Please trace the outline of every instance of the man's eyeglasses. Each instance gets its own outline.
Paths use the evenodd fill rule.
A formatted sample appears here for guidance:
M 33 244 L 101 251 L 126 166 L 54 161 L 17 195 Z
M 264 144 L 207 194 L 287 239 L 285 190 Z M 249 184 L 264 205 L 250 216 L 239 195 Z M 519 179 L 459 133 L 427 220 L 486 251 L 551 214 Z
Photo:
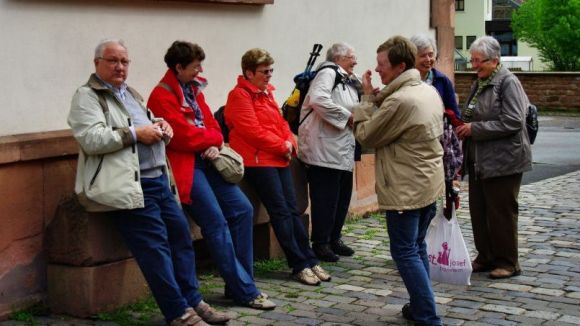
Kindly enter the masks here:
M 98 57 L 98 59 L 106 61 L 106 62 L 112 66 L 116 66 L 119 64 L 120 64 L 124 67 L 130 66 L 129 65 L 131 61 L 126 59 L 120 59 L 122 60 L 110 58 Z
M 479 59 L 470 59 L 470 61 L 469 61 L 472 65 L 475 64 L 482 64 L 490 61 L 491 59 L 487 58 L 489 59 L 477 60 Z
M 257 70 L 255 71 L 261 73 L 265 75 L 272 74 L 274 72 L 274 68 L 270 68 L 270 69 Z

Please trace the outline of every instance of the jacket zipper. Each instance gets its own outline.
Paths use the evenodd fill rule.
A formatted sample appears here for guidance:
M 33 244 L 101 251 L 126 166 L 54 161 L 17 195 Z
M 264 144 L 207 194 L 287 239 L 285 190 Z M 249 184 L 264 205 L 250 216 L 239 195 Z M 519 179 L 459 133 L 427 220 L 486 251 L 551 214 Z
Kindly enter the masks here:
M 89 184 L 89 188 L 91 188 L 95 181 L 95 180 L 99 173 L 101 169 L 104 158 L 104 155 L 101 155 L 99 163 L 95 172 Z
M 135 144 L 137 141 L 137 139 L 135 139 L 135 143 L 133 144 L 132 145 L 132 153 L 136 153 L 136 149 Z M 130 116 L 128 119 L 127 117 L 128 122 L 128 126 L 131 127 L 132 123 L 131 122 Z M 135 138 L 136 136 L 136 131 L 135 133 Z

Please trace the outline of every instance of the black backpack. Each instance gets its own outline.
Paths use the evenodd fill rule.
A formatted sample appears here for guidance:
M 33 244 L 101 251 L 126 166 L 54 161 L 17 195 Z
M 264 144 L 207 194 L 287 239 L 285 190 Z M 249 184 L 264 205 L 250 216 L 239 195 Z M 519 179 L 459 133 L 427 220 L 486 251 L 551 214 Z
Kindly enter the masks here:
M 538 115 L 538 110 L 536 106 L 530 103 L 526 111 L 526 120 L 525 120 L 528 137 L 530 144 L 534 144 L 537 134 L 539 130 Z M 504 77 L 500 82 L 500 83 L 495 86 L 495 90 L 501 99 L 502 94 L 501 91 L 503 82 L 505 79 Z
M 538 111 L 536 106 L 532 104 L 529 104 L 526 114 L 526 127 L 528 134 L 530 144 L 534 144 L 539 129 L 538 118 Z
M 225 106 L 221 106 L 214 114 L 214 118 L 218 123 L 221 129 L 222 134 L 224 139 L 224 143 L 229 143 L 229 129 L 225 121 L 225 116 L 224 112 L 225 110 Z
M 322 48 L 322 44 L 314 44 L 314 46 L 307 63 L 305 70 L 293 78 L 295 86 L 291 94 L 282 106 L 282 113 L 284 118 L 288 123 L 291 131 L 297 135 L 299 127 L 302 123 L 313 111 L 308 112 L 301 121 L 300 118 L 300 112 L 311 83 L 318 72 L 324 69 L 333 69 L 336 74 L 335 81 L 332 90 L 336 88 L 338 84 L 343 83 L 343 77 L 338 71 L 338 66 L 334 64 L 322 67 L 318 70 L 312 70 L 314 64 Z

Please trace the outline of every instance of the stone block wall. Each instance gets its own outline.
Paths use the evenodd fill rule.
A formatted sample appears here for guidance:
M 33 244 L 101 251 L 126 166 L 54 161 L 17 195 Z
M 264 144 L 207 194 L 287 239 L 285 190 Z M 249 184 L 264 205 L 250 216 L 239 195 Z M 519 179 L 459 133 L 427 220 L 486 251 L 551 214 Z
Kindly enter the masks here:
M 541 109 L 580 110 L 580 72 L 515 72 L 531 102 Z M 455 85 L 461 107 L 463 107 L 470 91 L 470 86 L 477 76 L 472 72 L 455 72 Z
M 120 246 L 115 234 L 109 234 L 110 238 L 99 246 L 86 245 L 97 240 L 73 243 L 75 237 L 66 238 L 54 232 L 51 237 L 47 231 L 48 226 L 65 229 L 69 227 L 85 232 L 75 236 L 89 240 L 98 237 L 102 240 L 103 230 L 107 230 L 105 223 L 82 229 L 80 225 L 71 225 L 66 220 L 55 220 L 59 206 L 65 197 L 73 192 L 77 160 L 78 147 L 69 130 L 0 137 L 0 256 L 0 320 L 7 318 L 10 313 L 47 299 L 57 305 L 75 305 L 74 300 L 66 302 L 58 294 L 66 292 L 68 284 L 77 292 L 66 294 L 67 298 L 72 298 L 76 295 L 91 298 L 91 304 L 78 308 L 79 313 L 87 313 L 101 309 L 107 309 L 108 297 L 103 297 L 100 287 L 74 286 L 74 284 L 120 284 L 129 279 L 134 281 L 125 283 L 131 291 L 116 295 L 119 304 L 127 302 L 132 298 L 143 295 L 147 291 L 134 262 L 124 247 Z M 363 160 L 356 164 L 354 177 L 355 187 L 351 204 L 353 212 L 361 213 L 377 208 L 374 186 L 374 155 L 363 155 Z M 282 254 L 271 228 L 264 208 L 253 193 L 242 184 L 242 188 L 255 206 L 255 233 L 254 246 L 256 258 L 276 257 Z M 307 210 L 307 191 L 303 176 L 297 178 L 299 210 Z M 65 275 L 70 275 L 70 282 L 61 287 L 54 287 L 58 282 L 48 282 L 47 275 L 56 280 Z M 197 239 L 201 238 L 198 227 L 194 226 L 192 231 Z M 210 260 L 207 256 L 197 255 L 198 259 Z M 65 241 L 57 244 L 55 237 Z M 203 241 L 196 241 L 196 249 Z M 101 271 L 107 271 L 108 275 L 101 275 Z M 203 261 L 199 265 L 209 264 Z M 306 215 L 305 223 L 309 223 Z M 49 243 L 52 249 L 48 250 Z

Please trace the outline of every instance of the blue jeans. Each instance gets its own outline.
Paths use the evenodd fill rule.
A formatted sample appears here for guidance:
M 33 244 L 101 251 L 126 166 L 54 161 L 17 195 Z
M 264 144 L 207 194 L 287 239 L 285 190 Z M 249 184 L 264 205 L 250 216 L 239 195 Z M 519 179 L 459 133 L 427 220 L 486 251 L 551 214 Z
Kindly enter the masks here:
M 225 294 L 239 304 L 245 304 L 257 297 L 260 293 L 255 284 L 253 277 L 253 210 L 252 205 L 237 185 L 226 182 L 216 170 L 199 157 L 195 161 L 194 180 L 191 191 L 192 204 L 183 207 L 200 227 L 209 250 L 226 285 Z
M 269 167 L 246 167 L 244 176 L 256 191 L 260 199 L 264 205 L 269 215 L 271 224 L 277 239 L 281 247 L 285 254 L 289 267 L 296 273 L 319 264 L 319 262 L 309 244 L 308 234 L 300 218 L 296 204 L 296 196 L 291 173 L 288 167 L 281 168 Z
M 116 211 L 112 213 L 116 225 L 138 264 L 160 309 L 168 323 L 174 319 L 184 314 L 186 307 L 196 307 L 202 299 L 198 290 L 199 286 L 196 278 L 195 257 L 190 230 L 187 220 L 170 189 L 167 176 L 163 175 L 156 178 L 141 178 L 141 184 L 144 195 L 145 207 L 137 209 Z
M 437 316 L 434 296 L 429 275 L 429 266 L 425 238 L 428 227 L 436 212 L 436 202 L 420 209 L 401 211 L 386 211 L 386 217 L 391 253 L 410 296 L 410 303 L 412 315 L 416 325 L 442 325 L 441 319 Z
M 309 184 L 312 221 L 312 233 L 311 238 L 314 246 L 327 244 L 335 242 L 341 239 L 341 233 L 347 214 L 352 195 L 353 175 L 352 171 L 347 171 L 310 165 L 307 168 L 307 175 Z

